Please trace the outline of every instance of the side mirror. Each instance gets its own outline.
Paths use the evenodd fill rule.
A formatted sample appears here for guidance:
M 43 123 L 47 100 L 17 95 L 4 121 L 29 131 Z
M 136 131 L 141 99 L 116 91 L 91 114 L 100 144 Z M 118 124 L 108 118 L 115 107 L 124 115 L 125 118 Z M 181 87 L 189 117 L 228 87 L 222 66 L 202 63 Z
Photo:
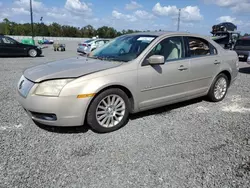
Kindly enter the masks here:
M 149 57 L 148 60 L 149 64 L 152 65 L 157 65 L 164 64 L 165 63 L 165 59 L 164 56 L 158 55 L 153 55 Z

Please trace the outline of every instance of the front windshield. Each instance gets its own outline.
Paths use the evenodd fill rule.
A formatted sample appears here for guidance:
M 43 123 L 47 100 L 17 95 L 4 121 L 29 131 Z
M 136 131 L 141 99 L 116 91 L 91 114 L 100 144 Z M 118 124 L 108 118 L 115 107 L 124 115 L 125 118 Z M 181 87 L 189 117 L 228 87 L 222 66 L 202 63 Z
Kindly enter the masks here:
M 157 36 L 145 35 L 124 35 L 114 39 L 100 48 L 98 48 L 89 54 L 90 59 L 91 58 L 96 58 L 105 60 L 109 60 L 127 62 L 132 60 L 138 57 L 145 49 Z

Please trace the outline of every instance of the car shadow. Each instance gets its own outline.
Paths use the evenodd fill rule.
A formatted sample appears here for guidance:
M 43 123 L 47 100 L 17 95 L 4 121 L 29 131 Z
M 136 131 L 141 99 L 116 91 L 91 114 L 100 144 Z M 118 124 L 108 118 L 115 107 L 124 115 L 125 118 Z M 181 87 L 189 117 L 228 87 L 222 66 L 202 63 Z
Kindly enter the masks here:
M 68 126 L 64 127 L 51 126 L 45 125 L 43 124 L 33 120 L 34 123 L 40 128 L 49 132 L 51 132 L 63 134 L 74 134 L 85 133 L 89 131 L 91 129 L 86 125 L 80 126 L 66 127 Z
M 130 115 L 130 120 L 133 120 L 153 115 L 158 115 L 164 113 L 171 113 L 172 110 L 180 108 L 194 104 L 202 102 L 202 101 L 206 99 L 203 97 L 198 97 L 200 98 L 193 99 L 186 101 L 178 103 L 172 104 L 173 105 L 168 105 L 154 109 L 149 110 Z
M 241 68 L 240 67 L 239 72 L 245 74 L 250 74 L 250 67 L 243 67 L 245 68 Z
M 161 107 L 145 111 L 134 114 L 130 114 L 129 119 L 125 122 L 124 126 L 120 127 L 119 129 L 120 129 L 125 126 L 126 126 L 129 121 L 129 120 L 133 120 L 153 115 L 158 115 L 164 113 L 170 113 L 172 110 L 180 108 L 201 102 L 204 100 L 204 97 L 201 97 L 194 99 L 183 102 L 178 103 Z M 49 132 L 51 132 L 63 134 L 73 134 L 86 133 L 90 130 L 95 133 L 98 134 L 106 134 L 108 133 L 103 133 L 97 132 L 89 127 L 86 123 L 82 126 L 66 127 L 49 126 L 47 125 L 42 124 L 33 120 L 34 123 L 40 128 Z
M 7 55 L 9 56 L 0 56 L 0 58 L 31 58 L 33 57 L 25 56 L 13 56 Z M 41 55 L 39 56 L 33 58 L 41 58 L 46 56 L 43 55 Z

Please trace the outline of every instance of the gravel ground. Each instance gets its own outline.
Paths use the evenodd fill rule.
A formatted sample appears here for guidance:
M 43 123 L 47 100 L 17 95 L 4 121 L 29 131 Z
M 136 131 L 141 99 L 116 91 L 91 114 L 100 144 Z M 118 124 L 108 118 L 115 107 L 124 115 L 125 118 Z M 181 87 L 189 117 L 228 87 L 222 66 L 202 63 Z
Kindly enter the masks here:
M 127 125 L 120 130 L 107 134 L 98 134 L 93 132 L 86 127 L 78 128 L 59 128 L 53 129 L 35 125 L 28 117 L 15 99 L 15 89 L 17 82 L 25 68 L 48 61 L 70 57 L 76 55 L 76 42 L 67 43 L 67 52 L 55 52 L 50 48 L 44 50 L 45 57 L 35 58 L 0 58 L 0 187 L 26 187 L 72 187 L 76 188 L 91 187 L 114 188 L 135 187 L 210 187 L 249 187 L 250 182 L 250 67 L 244 62 L 240 63 L 241 68 L 238 80 L 230 89 L 228 94 L 224 101 L 219 103 L 211 103 L 204 100 L 202 98 L 141 113 L 131 116 Z

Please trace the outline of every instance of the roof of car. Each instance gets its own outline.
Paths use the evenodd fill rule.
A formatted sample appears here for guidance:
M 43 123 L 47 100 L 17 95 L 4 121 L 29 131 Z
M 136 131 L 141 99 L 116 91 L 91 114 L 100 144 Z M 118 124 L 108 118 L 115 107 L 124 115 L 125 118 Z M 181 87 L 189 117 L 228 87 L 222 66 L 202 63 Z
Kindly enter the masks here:
M 153 36 L 157 36 L 157 37 L 165 35 L 165 36 L 172 35 L 188 36 L 199 37 L 209 39 L 209 37 L 204 35 L 202 35 L 195 33 L 184 32 L 172 31 L 161 31 L 157 32 L 140 32 L 128 34 L 126 35 L 142 35 Z
M 174 34 L 178 34 L 182 35 L 191 34 L 187 32 L 168 31 L 157 31 L 155 32 L 140 32 L 128 34 L 129 35 L 142 35 L 155 36 L 170 35 Z

